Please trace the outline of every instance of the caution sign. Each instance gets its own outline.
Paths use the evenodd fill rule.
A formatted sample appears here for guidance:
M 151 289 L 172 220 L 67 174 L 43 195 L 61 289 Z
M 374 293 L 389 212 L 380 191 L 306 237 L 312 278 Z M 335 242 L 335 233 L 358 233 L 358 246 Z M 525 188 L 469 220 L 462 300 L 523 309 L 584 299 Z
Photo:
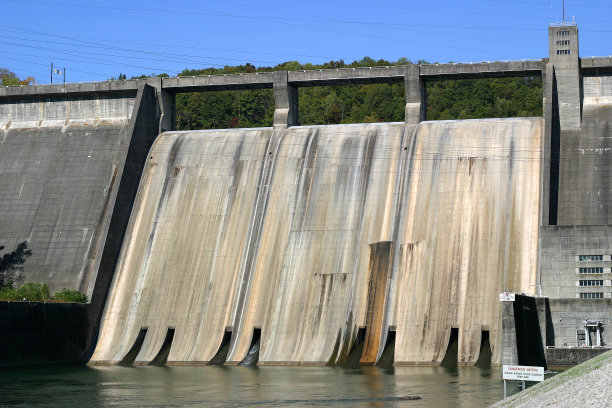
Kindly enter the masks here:
M 534 381 L 544 381 L 544 368 L 535 366 L 519 366 L 503 365 L 503 379 L 506 380 Z

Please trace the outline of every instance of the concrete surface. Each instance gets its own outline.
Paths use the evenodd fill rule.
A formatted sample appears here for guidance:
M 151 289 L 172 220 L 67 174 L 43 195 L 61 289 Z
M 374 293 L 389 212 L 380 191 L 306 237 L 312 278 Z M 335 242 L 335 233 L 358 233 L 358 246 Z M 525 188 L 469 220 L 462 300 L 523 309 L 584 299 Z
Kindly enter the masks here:
M 572 367 L 583 363 L 597 356 L 610 351 L 610 347 L 598 347 L 590 348 L 583 347 L 579 348 L 546 348 L 545 351 L 546 360 L 548 368 L 552 370 L 557 369 L 565 369 L 568 367 Z
M 542 119 L 424 122 L 416 128 L 402 123 L 288 128 L 278 140 L 278 149 L 271 149 L 277 131 L 260 129 L 163 133 L 156 142 L 145 171 L 104 316 L 98 345 L 92 364 L 113 364 L 123 359 L 144 327 L 148 331 L 135 363 L 147 363 L 157 355 L 169 327 L 176 330 L 167 364 L 205 364 L 216 354 L 226 329 L 233 330 L 227 364 L 237 364 L 246 357 L 254 330 L 261 329 L 259 364 L 320 364 L 337 363 L 351 350 L 359 328 L 365 326 L 371 339 L 364 357 L 380 356 L 390 326 L 397 326 L 395 364 L 438 364 L 444 356 L 451 327 L 460 327 L 460 363 L 473 364 L 478 358 L 482 330 L 490 330 L 495 362 L 500 362 L 498 294 L 504 287 L 527 291 L 534 282 L 538 211 L 539 159 L 527 160 L 522 155 L 538 150 Z M 383 283 L 368 307 L 370 243 L 395 240 L 412 243 L 421 248 L 394 258 L 388 287 Z
M 95 274 L 91 266 L 104 242 L 103 222 L 113 211 L 109 201 L 116 186 L 117 175 L 127 153 L 130 139 L 129 123 L 134 103 L 133 97 L 106 97 L 10 102 L 0 102 L 0 167 L 4 176 L 0 180 L 1 199 L 0 216 L 0 237 L 7 250 L 11 250 L 20 242 L 27 240 L 33 253 L 24 266 L 23 275 L 26 281 L 47 282 L 52 292 L 63 288 L 78 289 L 90 295 Z

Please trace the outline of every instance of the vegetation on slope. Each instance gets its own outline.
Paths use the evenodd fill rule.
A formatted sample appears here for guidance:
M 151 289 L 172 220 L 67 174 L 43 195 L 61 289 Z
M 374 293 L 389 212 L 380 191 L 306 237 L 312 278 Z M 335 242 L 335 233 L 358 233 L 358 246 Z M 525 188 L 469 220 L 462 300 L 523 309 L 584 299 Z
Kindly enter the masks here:
M 427 120 L 433 120 L 542 116 L 542 83 L 540 77 L 521 78 L 503 78 L 443 81 L 432 81 L 427 83 Z M 403 83 L 344 86 L 329 86 L 298 88 L 298 122 L 302 125 L 404 121 L 405 93 Z M 272 90 L 243 90 L 178 94 L 176 101 L 177 130 L 271 126 L 273 117 L 274 101 Z M 327 69 L 403 65 L 412 63 L 404 58 L 394 62 L 366 58 L 347 64 L 342 61 L 331 61 L 322 65 L 301 64 L 296 61 L 288 62 L 272 67 L 255 67 L 250 64 L 235 66 L 227 66 L 221 69 L 184 70 L 178 76 L 188 76 L 266 72 L 278 70 L 294 70 Z M 416 63 L 427 63 L 421 60 Z

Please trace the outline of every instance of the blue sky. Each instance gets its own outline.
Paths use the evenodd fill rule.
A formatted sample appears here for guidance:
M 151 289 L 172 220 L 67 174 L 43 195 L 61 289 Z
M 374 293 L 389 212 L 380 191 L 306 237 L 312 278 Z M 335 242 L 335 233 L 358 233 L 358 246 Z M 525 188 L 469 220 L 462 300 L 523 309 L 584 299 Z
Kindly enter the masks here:
M 183 0 L 116 1 L 97 2 L 68 0 L 0 0 L 3 18 L 0 24 L 0 67 L 8 68 L 21 77 L 34 76 L 38 83 L 49 83 L 51 62 L 58 68 L 66 68 L 66 82 L 102 81 L 123 73 L 131 76 L 166 73 L 173 76 L 187 67 L 191 69 L 251 63 L 257 66 L 271 66 L 287 61 L 322 63 L 333 59 L 351 62 L 365 57 L 395 61 L 401 57 L 415 61 L 421 59 L 436 62 L 461 62 L 542 58 L 547 56 L 547 28 L 549 23 L 562 21 L 562 0 L 439 0 L 421 1 L 323 0 L 251 1 L 243 0 L 190 2 Z M 612 2 L 601 0 L 565 0 L 566 20 L 577 19 L 580 36 L 580 53 L 581 57 L 612 55 Z M 53 82 L 62 82 L 62 77 L 56 76 Z

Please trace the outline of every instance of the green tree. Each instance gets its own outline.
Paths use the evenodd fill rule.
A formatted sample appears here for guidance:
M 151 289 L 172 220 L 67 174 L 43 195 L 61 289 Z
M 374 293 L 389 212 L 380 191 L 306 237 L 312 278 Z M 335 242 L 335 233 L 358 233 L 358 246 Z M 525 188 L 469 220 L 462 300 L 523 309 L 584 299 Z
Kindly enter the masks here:
M 29 77 L 25 79 L 19 79 L 15 73 L 5 68 L 0 68 L 0 75 L 1 85 L 4 86 L 28 85 L 36 83 L 34 77 Z
M 467 119 L 494 117 L 542 116 L 542 83 L 539 77 L 523 78 L 502 78 L 467 80 L 435 81 L 427 82 L 427 119 L 434 120 Z M 298 88 L 298 122 L 303 125 L 389 121 L 403 121 L 405 109 L 405 90 L 402 83 L 336 86 L 304 87 Z M 274 112 L 274 98 L 271 90 L 248 90 L 182 94 L 176 96 L 176 127 L 182 130 L 190 129 L 271 126 Z M 221 68 L 186 69 L 178 76 L 211 75 L 260 72 L 283 70 L 335 69 L 410 64 L 409 60 L 402 57 L 395 62 L 365 57 L 347 64 L 344 60 L 326 62 L 322 64 L 302 63 L 295 61 L 284 62 L 273 67 L 256 67 L 249 63 L 237 66 L 225 66 Z M 417 64 L 428 64 L 426 60 L 418 60 Z
M 28 247 L 27 241 L 20 242 L 14 251 L 4 254 L 0 260 L 0 288 L 5 287 L 13 287 L 21 281 L 22 277 L 20 273 L 23 269 L 23 265 L 28 257 L 31 256 L 32 252 Z M 4 250 L 5 246 L 0 246 L 0 250 Z

